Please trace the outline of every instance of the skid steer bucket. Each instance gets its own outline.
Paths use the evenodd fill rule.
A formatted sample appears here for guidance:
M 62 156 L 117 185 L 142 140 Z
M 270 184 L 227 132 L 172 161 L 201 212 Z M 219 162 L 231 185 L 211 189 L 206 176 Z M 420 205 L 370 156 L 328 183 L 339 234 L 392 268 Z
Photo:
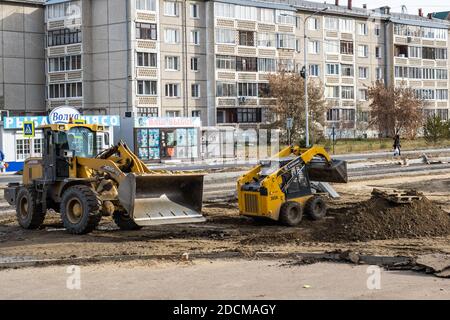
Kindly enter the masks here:
M 330 163 L 323 161 L 313 161 L 307 166 L 309 179 L 312 181 L 322 182 L 343 183 L 348 183 L 347 166 L 346 161 L 340 160 L 334 160 Z
M 119 199 L 122 205 L 133 218 L 136 223 L 140 226 L 159 225 L 165 224 L 186 223 L 202 222 L 206 219 L 201 215 L 203 188 L 203 174 L 156 174 L 138 175 L 130 173 L 119 186 Z

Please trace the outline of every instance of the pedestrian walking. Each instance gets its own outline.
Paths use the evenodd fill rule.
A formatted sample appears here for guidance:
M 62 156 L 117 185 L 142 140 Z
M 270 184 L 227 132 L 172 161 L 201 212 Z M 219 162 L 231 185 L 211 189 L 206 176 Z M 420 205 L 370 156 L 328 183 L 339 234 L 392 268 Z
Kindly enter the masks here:
M 1 149 L 0 151 L 0 172 L 3 172 L 1 173 L 5 172 L 5 164 L 4 159 L 5 161 L 5 156 L 3 152 L 2 151 Z
M 394 142 L 393 146 L 394 150 L 394 156 L 400 156 L 401 154 L 401 150 L 400 137 L 397 133 L 394 138 Z

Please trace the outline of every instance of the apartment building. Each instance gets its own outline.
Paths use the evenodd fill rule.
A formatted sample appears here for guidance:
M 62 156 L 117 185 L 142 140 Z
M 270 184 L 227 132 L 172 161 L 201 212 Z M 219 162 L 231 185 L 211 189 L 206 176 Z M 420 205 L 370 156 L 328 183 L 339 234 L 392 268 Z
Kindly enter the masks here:
M 90 114 L 111 114 L 158 117 L 200 117 L 204 126 L 220 125 L 246 127 L 262 126 L 272 120 L 274 100 L 268 96 L 268 74 L 281 71 L 299 72 L 303 67 L 303 53 L 307 49 L 307 69 L 310 77 L 322 83 L 328 103 L 327 128 L 337 130 L 340 136 L 373 135 L 377 134 L 367 129 L 369 110 L 367 87 L 376 80 L 413 86 L 425 101 L 428 114 L 437 113 L 444 118 L 448 118 L 448 22 L 421 16 L 392 13 L 388 6 L 374 10 L 353 7 L 351 2 L 327 4 L 298 0 L 217 0 L 213 1 L 193 0 L 182 1 L 166 0 L 48 0 L 46 8 L 47 108 L 51 108 L 61 105 L 75 106 Z
M 10 115 L 35 115 L 45 112 L 45 79 L 44 38 L 45 34 L 43 25 L 44 13 L 43 0 L 18 0 L 14 1 L 0 1 L 0 8 L 1 21 L 0 26 L 0 108 L 3 117 Z

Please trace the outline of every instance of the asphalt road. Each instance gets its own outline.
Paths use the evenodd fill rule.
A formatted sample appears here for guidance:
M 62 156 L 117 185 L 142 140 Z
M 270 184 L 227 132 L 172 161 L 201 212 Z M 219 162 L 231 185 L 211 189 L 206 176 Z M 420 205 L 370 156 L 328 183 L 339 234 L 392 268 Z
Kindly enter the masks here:
M 381 270 L 379 278 L 373 278 L 377 272 L 364 265 L 354 265 L 330 263 L 320 263 L 302 266 L 290 265 L 285 262 L 258 260 L 224 260 L 216 261 L 175 262 L 169 263 L 146 261 L 132 263 L 109 264 L 81 266 L 79 270 L 79 283 L 72 275 L 67 273 L 67 266 L 57 266 L 38 268 L 12 269 L 0 271 L 0 299 L 179 299 L 363 299 L 447 299 L 450 295 L 450 280 L 410 271 L 387 271 Z M 67 280 L 72 288 L 80 283 L 80 290 L 67 288 Z M 368 279 L 371 289 L 367 288 Z

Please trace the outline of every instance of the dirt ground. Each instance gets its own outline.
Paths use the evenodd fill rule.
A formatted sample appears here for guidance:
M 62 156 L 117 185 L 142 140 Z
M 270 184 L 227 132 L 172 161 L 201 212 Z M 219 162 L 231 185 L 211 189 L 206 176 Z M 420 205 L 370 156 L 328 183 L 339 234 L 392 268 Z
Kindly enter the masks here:
M 370 193 L 374 187 L 381 187 L 413 189 L 424 192 L 437 208 L 450 212 L 450 174 L 444 175 L 432 175 L 352 182 L 346 185 L 337 185 L 336 189 L 341 193 L 342 198 L 338 200 L 328 200 L 329 214 L 323 221 L 311 221 L 305 218 L 299 227 L 289 228 L 270 222 L 263 222 L 239 216 L 236 203 L 204 204 L 204 213 L 207 217 L 207 223 L 148 227 L 138 231 L 119 231 L 110 218 L 104 218 L 98 229 L 88 235 L 78 236 L 67 234 L 63 229 L 58 215 L 49 213 L 41 230 L 31 231 L 21 229 L 17 224 L 13 215 L 0 215 L 0 257 L 26 257 L 36 259 L 67 259 L 109 256 L 176 256 L 185 253 L 201 255 L 218 256 L 228 253 L 251 257 L 261 252 L 306 253 L 310 252 L 319 253 L 340 250 L 350 250 L 364 254 L 394 256 L 414 256 L 426 253 L 443 253 L 450 254 L 450 235 L 413 237 L 360 241 L 320 241 L 314 236 L 314 232 L 329 225 L 337 216 L 346 212 L 354 205 L 370 198 Z

